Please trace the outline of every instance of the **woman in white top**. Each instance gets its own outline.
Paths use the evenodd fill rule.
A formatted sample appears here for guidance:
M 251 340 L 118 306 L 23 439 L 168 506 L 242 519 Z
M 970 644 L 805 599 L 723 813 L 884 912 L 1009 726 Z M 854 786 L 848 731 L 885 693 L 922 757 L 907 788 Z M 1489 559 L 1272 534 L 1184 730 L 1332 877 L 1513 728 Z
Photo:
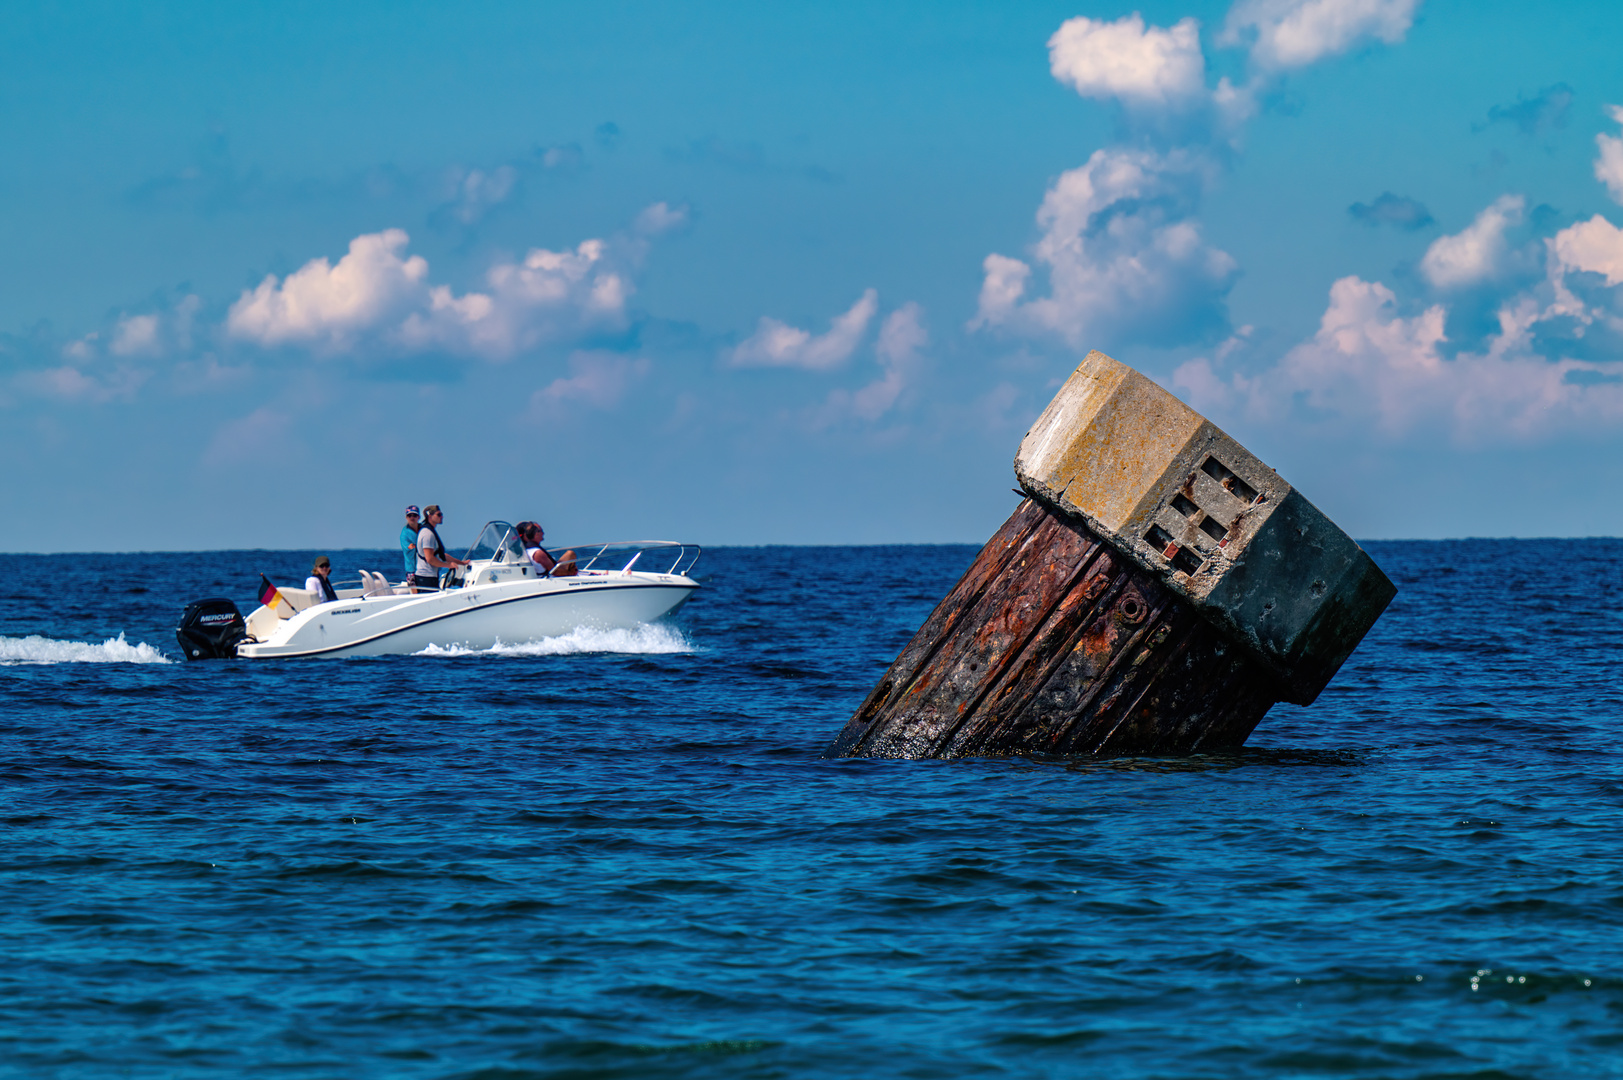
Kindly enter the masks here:
M 519 523 L 515 528 L 524 546 L 525 552 L 532 562 L 553 577 L 563 577 L 574 576 L 577 572 L 574 550 L 568 550 L 555 560 L 541 545 L 544 538 L 544 531 L 538 523 L 528 521 Z
M 330 559 L 324 555 L 315 560 L 312 570 L 312 575 L 307 578 L 304 588 L 315 594 L 315 603 L 322 603 L 339 599 L 329 579 L 330 569 Z

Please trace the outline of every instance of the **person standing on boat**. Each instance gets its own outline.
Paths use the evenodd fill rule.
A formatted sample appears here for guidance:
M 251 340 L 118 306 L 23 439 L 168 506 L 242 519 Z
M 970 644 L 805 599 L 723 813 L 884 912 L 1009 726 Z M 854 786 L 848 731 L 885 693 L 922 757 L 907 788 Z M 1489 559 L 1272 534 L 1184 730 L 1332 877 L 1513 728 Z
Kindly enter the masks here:
M 568 550 L 555 560 L 541 545 L 544 538 L 544 530 L 538 523 L 528 521 L 519 523 L 516 529 L 525 549 L 526 554 L 534 564 L 553 577 L 565 577 L 574 576 L 577 572 L 574 550 Z
M 330 569 L 330 559 L 324 555 L 315 560 L 311 576 L 307 578 L 304 588 L 316 595 L 315 603 L 323 603 L 339 599 L 329 579 Z
M 465 561 L 448 555 L 436 530 L 443 521 L 443 514 L 437 504 L 431 504 L 425 508 L 422 525 L 417 534 L 417 554 L 413 582 L 414 588 L 419 591 L 435 591 L 440 588 L 439 571 L 470 565 Z
M 400 534 L 400 545 L 404 558 L 404 576 L 408 583 L 416 572 L 417 550 L 417 534 L 420 528 L 420 512 L 417 506 L 409 505 L 405 510 L 405 523 Z

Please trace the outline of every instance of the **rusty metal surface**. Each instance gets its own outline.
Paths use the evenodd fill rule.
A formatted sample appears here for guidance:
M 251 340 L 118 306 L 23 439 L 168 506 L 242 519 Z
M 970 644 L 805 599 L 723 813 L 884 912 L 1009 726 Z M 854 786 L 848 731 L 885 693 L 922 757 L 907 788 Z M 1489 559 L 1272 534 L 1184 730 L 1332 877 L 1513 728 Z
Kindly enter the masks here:
M 1274 471 L 1234 439 L 1144 375 L 1095 350 L 1082 361 L 1029 430 L 1015 458 L 1015 474 L 1023 489 L 1058 513 L 1084 524 L 1095 536 L 1138 565 L 1175 596 L 1197 607 L 1203 616 L 1284 683 L 1286 700 L 1310 705 L 1395 596 L 1395 587 L 1356 542 Z
M 1022 503 L 915 635 L 827 751 L 830 756 L 951 757 L 1015 754 L 1113 755 L 1182 753 L 1239 746 L 1281 694 L 1277 677 L 1224 637 L 1158 579 L 1084 527 L 1029 499 Z

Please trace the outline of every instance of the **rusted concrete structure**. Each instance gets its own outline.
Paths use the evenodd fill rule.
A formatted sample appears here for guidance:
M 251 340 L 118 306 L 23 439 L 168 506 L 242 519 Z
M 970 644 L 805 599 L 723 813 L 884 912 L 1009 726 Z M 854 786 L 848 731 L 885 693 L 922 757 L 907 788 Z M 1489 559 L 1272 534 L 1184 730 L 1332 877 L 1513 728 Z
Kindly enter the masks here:
M 1172 754 L 1240 746 L 1276 699 L 1310 705 L 1394 596 L 1396 588 L 1354 541 L 1244 447 L 1149 379 L 1097 351 L 1088 355 L 1028 433 L 1015 460 L 1016 476 L 1028 496 L 927 620 L 829 749 L 832 756 L 949 757 L 1015 753 Z

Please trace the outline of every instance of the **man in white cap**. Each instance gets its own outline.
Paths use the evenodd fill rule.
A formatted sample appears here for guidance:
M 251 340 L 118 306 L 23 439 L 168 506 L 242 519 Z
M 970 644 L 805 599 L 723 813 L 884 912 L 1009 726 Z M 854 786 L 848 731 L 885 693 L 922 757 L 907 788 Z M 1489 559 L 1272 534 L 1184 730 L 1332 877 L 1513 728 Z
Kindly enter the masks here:
M 420 526 L 420 514 L 418 506 L 410 505 L 405 508 L 405 524 L 400 533 L 400 545 L 404 555 L 405 571 L 405 580 L 410 581 L 416 570 L 417 552 L 417 536 Z

